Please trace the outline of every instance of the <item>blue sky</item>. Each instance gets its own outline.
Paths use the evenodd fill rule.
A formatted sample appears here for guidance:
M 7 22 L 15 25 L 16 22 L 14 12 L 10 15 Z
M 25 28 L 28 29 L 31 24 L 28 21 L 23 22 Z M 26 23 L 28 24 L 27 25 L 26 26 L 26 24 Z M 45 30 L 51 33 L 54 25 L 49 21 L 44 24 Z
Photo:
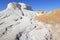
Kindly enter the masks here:
M 12 2 L 16 2 L 17 3 L 22 2 L 26 4 L 31 5 L 32 9 L 35 10 L 41 10 L 50 11 L 55 9 L 59 9 L 60 7 L 60 0 L 0 0 L 0 11 L 4 10 L 7 6 L 8 3 Z

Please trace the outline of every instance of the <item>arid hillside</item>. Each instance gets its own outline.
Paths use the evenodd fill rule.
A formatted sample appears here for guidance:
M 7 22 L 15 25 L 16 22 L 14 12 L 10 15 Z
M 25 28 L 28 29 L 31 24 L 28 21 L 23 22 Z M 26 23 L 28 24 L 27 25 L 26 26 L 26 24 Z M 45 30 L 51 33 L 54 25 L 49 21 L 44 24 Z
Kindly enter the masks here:
M 56 23 L 60 24 L 60 9 L 56 10 L 54 10 L 50 12 L 48 12 L 48 13 L 41 16 L 36 17 L 35 19 L 38 21 L 50 24 L 56 24 L 54 23 L 58 24 Z
M 60 9 L 56 10 L 54 10 L 45 14 L 41 15 L 43 16 L 38 16 L 35 18 L 38 22 L 42 22 L 48 24 L 52 24 L 50 32 L 51 31 L 52 32 L 51 39 L 52 40 L 60 40 Z

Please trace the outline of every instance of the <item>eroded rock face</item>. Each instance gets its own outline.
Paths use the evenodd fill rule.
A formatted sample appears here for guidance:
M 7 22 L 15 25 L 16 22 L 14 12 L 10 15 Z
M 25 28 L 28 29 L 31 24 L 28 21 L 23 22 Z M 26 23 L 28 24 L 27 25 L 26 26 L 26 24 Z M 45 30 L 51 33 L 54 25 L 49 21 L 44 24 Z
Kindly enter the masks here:
M 34 12 L 30 10 L 31 9 L 30 6 L 27 6 L 26 4 L 23 3 L 9 3 L 7 9 L 1 12 L 0 12 L 0 40 L 60 40 L 60 31 L 59 30 L 60 30 L 60 25 L 59 24 L 48 24 L 43 21 L 38 22 L 37 20 L 33 19 L 36 18 L 38 15 L 36 14 L 43 13 L 44 13 L 39 11 L 39 13 L 36 12 Z M 41 17 L 41 18 L 43 18 L 45 19 L 44 17 L 45 17 L 44 15 L 46 15 L 45 13 L 44 15 L 41 16 L 44 16 L 44 17 Z M 52 18 L 55 18 L 55 17 L 52 17 Z M 53 15 L 55 15 L 55 13 Z M 40 16 L 40 15 L 39 15 Z M 40 17 L 39 17 L 40 18 Z M 39 19 L 38 19 L 39 20 Z
M 7 7 L 7 9 L 12 9 L 10 8 L 14 9 L 18 8 L 19 9 L 23 9 L 32 10 L 32 8 L 30 6 L 23 3 L 18 3 L 18 4 L 14 2 L 13 3 L 9 3 Z
M 27 5 L 23 3 L 18 3 L 21 5 L 21 9 L 23 9 L 32 10 L 31 6 Z
M 8 4 L 8 9 L 5 10 L 0 13 L 0 40 L 20 40 L 21 39 L 23 40 L 23 39 L 26 40 L 27 38 L 23 38 L 26 37 L 27 32 L 31 31 L 31 28 L 33 30 L 35 27 L 34 26 L 36 25 L 34 23 L 35 21 L 33 21 L 33 18 L 36 17 L 36 13 L 27 9 L 23 9 L 23 8 L 22 9 L 18 9 L 22 7 L 19 7 L 21 5 L 19 4 L 19 6 L 17 5 L 17 3 L 10 3 Z M 22 35 L 24 35 L 22 36 Z M 22 9 L 23 9 L 23 10 Z M 25 36 L 24 36 L 25 35 Z M 24 36 L 24 37 L 23 36 Z
M 48 13 L 46 12 L 41 10 L 37 10 L 39 11 L 36 11 L 38 16 L 44 15 Z
M 13 2 L 14 3 L 9 3 L 7 7 L 8 9 L 12 9 L 21 8 L 21 5 L 17 4 Z

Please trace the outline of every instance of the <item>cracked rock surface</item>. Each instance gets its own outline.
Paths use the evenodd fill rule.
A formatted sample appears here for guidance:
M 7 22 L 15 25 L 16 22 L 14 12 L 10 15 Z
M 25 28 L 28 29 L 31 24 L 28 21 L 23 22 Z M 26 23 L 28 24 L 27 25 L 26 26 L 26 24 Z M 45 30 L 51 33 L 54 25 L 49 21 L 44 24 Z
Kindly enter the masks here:
M 53 34 L 53 31 L 51 31 L 52 30 L 52 28 L 55 25 L 47 24 L 42 22 L 38 22 L 38 21 L 34 20 L 35 17 L 39 16 L 40 14 L 38 15 L 38 13 L 30 10 L 32 10 L 31 7 L 23 3 L 15 3 L 13 2 L 13 3 L 9 3 L 7 7 L 4 11 L 0 12 L 0 40 L 55 40 L 54 38 L 56 38 L 58 36 L 54 37 L 55 33 Z M 57 25 L 56 26 L 57 26 Z M 59 26 L 58 26 L 59 27 Z M 57 34 L 57 33 L 56 33 Z M 56 40 L 57 40 L 57 39 Z M 59 40 L 59 39 L 58 40 Z

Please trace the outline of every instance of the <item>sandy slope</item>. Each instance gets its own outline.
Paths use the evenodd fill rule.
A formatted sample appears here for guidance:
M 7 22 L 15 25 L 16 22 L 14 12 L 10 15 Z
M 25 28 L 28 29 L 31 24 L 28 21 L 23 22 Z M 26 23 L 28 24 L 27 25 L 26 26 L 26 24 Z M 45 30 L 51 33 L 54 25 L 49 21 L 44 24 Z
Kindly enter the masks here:
M 53 11 L 52 11 L 48 13 L 41 16 L 39 16 L 35 18 L 37 21 L 41 21 L 48 24 L 52 24 L 53 22 L 53 24 L 57 23 L 60 24 L 60 10 L 55 10 Z
M 48 13 L 41 16 L 36 17 L 35 19 L 40 22 L 46 23 L 47 24 L 51 24 L 52 26 L 51 25 L 52 36 L 52 40 L 60 40 L 60 9 L 56 10 L 54 10 Z

